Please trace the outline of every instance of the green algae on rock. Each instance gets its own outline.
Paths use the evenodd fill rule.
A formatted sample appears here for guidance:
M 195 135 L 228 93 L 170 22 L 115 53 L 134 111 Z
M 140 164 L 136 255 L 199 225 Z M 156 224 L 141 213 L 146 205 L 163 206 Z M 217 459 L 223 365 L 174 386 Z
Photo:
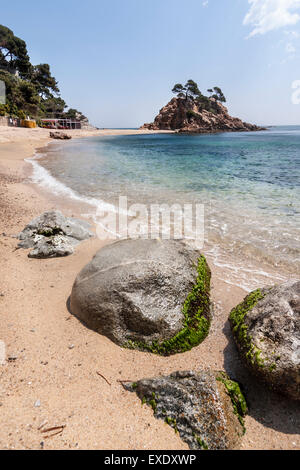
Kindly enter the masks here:
M 230 321 L 233 331 L 235 337 L 239 345 L 243 350 L 245 354 L 246 359 L 251 363 L 257 362 L 259 366 L 263 365 L 260 355 L 261 351 L 252 343 L 252 339 L 248 332 L 248 326 L 245 321 L 246 314 L 263 298 L 263 292 L 259 289 L 250 294 L 245 298 L 243 302 L 233 309 L 230 314 Z
M 203 254 L 198 261 L 197 271 L 198 275 L 194 286 L 192 290 L 188 295 L 183 307 L 184 320 L 184 326 L 182 330 L 177 333 L 174 337 L 161 343 L 154 342 L 150 346 L 145 343 L 132 342 L 128 342 L 125 346 L 131 349 L 138 349 L 161 355 L 168 355 L 185 352 L 190 350 L 201 343 L 205 339 L 209 332 L 210 324 L 210 285 L 211 273 Z
M 92 329 L 108 337 L 117 344 L 123 347 L 140 350 L 167 356 L 173 354 L 188 351 L 202 342 L 208 334 L 211 320 L 210 287 L 211 273 L 205 258 L 199 252 L 187 246 L 182 240 L 165 240 L 127 239 L 103 247 L 77 277 L 73 287 L 70 302 L 71 311 Z
M 239 384 L 235 381 L 231 380 L 225 373 L 221 373 L 217 378 L 217 380 L 223 383 L 227 391 L 227 392 L 231 399 L 234 411 L 238 418 L 240 423 L 243 428 L 244 434 L 246 431 L 244 419 L 248 411 L 246 400 L 240 388 Z
M 143 405 L 146 404 L 152 408 L 155 417 L 163 420 L 179 434 L 182 440 L 186 442 L 191 449 L 202 450 L 221 450 L 238 448 L 240 440 L 245 431 L 243 419 L 247 411 L 246 401 L 237 383 L 232 381 L 225 373 L 218 371 L 202 370 L 196 371 L 176 372 L 168 376 L 142 380 L 123 386 L 129 391 L 136 392 Z
M 284 284 L 257 290 L 249 294 L 244 301 L 232 310 L 229 318 L 236 344 L 243 360 L 252 373 L 272 389 L 295 400 L 300 400 L 300 355 L 299 351 L 300 331 L 300 281 L 290 281 Z

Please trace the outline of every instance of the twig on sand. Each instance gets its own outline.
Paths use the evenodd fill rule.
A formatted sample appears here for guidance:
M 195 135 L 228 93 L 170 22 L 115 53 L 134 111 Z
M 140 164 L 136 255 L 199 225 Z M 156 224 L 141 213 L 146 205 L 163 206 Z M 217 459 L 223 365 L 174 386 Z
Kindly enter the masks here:
M 53 434 L 45 436 L 44 438 L 46 439 L 50 439 L 50 438 L 54 437 L 63 433 L 63 429 L 60 430 Z
M 105 380 L 108 385 L 111 386 L 111 384 L 107 379 L 106 377 L 101 374 L 101 373 L 97 371 L 98 372 L 96 372 L 98 376 L 99 376 L 104 380 Z
M 44 428 L 41 432 L 45 434 L 46 433 L 54 433 L 52 434 L 48 434 L 46 437 L 45 435 L 45 439 L 51 438 L 60 434 L 62 434 L 63 430 L 65 429 L 66 425 L 60 425 L 62 426 L 57 426 L 45 429 Z M 54 432 L 55 431 L 57 432 Z

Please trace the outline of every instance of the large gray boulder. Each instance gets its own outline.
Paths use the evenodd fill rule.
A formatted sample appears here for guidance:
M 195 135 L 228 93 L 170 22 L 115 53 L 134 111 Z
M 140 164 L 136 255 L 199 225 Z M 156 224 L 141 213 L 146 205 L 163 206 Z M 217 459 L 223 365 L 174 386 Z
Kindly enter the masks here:
M 20 242 L 18 245 L 19 248 L 33 248 L 28 256 L 32 258 L 49 258 L 65 256 L 72 254 L 76 245 L 80 242 L 93 236 L 93 234 L 90 230 L 90 223 L 78 219 L 66 217 L 59 211 L 50 211 L 44 213 L 30 222 L 18 236 Z
M 208 334 L 210 319 L 210 303 L 209 299 L 210 279 L 210 271 L 204 257 L 194 250 L 190 249 L 181 241 L 163 240 L 128 239 L 111 244 L 101 249 L 77 277 L 73 287 L 70 302 L 71 311 L 90 328 L 106 336 L 119 345 L 166 355 L 186 351 L 199 344 Z
M 243 359 L 253 373 L 273 389 L 295 400 L 300 400 L 300 281 L 291 281 L 284 284 L 255 291 L 248 295 L 242 303 L 232 310 L 230 317 L 230 321 L 236 343 Z
M 189 445 L 190 449 L 221 450 L 234 449 L 238 448 L 240 439 L 245 431 L 243 418 L 247 412 L 247 404 L 238 384 L 230 380 L 226 374 L 222 372 L 205 370 L 201 371 L 176 372 L 168 376 L 141 380 L 123 387 L 130 391 L 135 391 L 144 404 L 151 406 L 157 419 L 162 419 L 179 433 L 181 438 Z

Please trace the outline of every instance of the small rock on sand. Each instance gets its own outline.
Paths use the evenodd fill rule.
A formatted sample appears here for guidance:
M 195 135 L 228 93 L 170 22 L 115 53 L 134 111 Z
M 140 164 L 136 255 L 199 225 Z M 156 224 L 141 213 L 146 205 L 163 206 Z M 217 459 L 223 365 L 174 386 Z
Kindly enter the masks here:
M 18 248 L 34 248 L 28 255 L 31 258 L 50 258 L 67 256 L 74 253 L 74 247 L 80 242 L 93 236 L 90 230 L 90 223 L 77 219 L 66 217 L 59 211 L 50 211 L 44 213 L 40 216 L 30 222 L 18 236 L 20 242 Z

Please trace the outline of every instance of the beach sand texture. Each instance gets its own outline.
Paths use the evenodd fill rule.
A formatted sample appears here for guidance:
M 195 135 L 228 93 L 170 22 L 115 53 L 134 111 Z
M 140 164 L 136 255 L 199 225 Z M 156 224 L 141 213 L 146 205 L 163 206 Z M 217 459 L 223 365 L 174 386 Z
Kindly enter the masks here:
M 215 305 L 215 315 L 209 336 L 202 344 L 187 353 L 166 358 L 144 353 L 122 349 L 106 338 L 89 330 L 70 314 L 67 308 L 67 301 L 76 275 L 104 243 L 95 238 L 84 242 L 77 247 L 75 254 L 67 258 L 44 260 L 28 259 L 26 250 L 15 250 L 17 242 L 12 236 L 20 232 L 31 219 L 46 210 L 59 209 L 67 215 L 76 215 L 76 207 L 42 190 L 28 181 L 32 166 L 23 160 L 33 155 L 35 149 L 49 143 L 49 131 L 0 127 L 0 252 L 1 266 L 0 289 L 0 340 L 5 341 L 8 361 L 0 369 L 0 449 L 167 449 L 174 450 L 188 448 L 167 424 L 154 418 L 150 407 L 142 406 L 136 395 L 125 391 L 119 381 L 124 380 L 135 381 L 142 378 L 168 374 L 174 371 L 209 367 L 224 370 L 244 385 L 250 408 L 246 421 L 247 432 L 242 441 L 242 449 L 300 449 L 300 426 L 299 405 L 268 391 L 251 377 L 240 362 L 227 321 L 230 310 L 246 296 L 243 290 L 220 281 L 220 272 L 212 265 L 213 282 L 212 295 Z M 73 137 L 87 137 L 91 135 L 111 135 L 123 133 L 136 133 L 142 131 L 73 131 Z M 41 431 L 58 426 L 64 426 L 63 431 L 52 437 Z

